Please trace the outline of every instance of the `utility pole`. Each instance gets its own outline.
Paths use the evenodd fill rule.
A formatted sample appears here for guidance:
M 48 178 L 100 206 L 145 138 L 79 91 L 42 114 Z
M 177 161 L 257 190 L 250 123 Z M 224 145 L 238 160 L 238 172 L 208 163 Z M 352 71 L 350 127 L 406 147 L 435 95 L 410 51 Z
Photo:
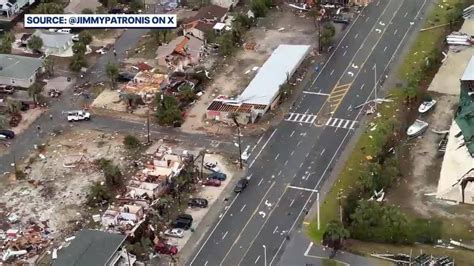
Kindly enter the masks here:
M 317 228 L 319 232 L 320 229 L 320 203 L 319 190 L 317 193 Z
M 150 141 L 150 124 L 149 111 L 150 111 L 148 108 L 147 113 L 147 142 L 149 145 Z
M 239 165 L 241 170 L 243 168 L 242 159 L 241 142 L 241 136 L 240 138 L 241 133 L 240 129 L 240 125 L 237 120 L 235 113 L 232 117 L 233 120 L 237 127 L 238 133 L 238 139 L 239 157 Z
M 374 97 L 375 95 L 374 101 L 375 105 L 374 105 L 375 107 L 375 111 L 377 108 L 377 73 L 376 64 L 374 64 Z

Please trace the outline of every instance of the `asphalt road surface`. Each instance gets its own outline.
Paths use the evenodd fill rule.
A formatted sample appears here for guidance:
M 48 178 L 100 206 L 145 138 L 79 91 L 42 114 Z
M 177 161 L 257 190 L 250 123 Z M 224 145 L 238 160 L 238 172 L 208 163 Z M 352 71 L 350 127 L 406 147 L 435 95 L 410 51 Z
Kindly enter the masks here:
M 347 29 L 345 34 L 320 72 L 313 81 L 309 83 L 291 110 L 285 121 L 262 137 L 252 149 L 247 177 L 251 183 L 246 190 L 232 198 L 225 212 L 211 228 L 186 265 L 276 265 L 284 251 L 288 236 L 301 222 L 306 210 L 314 203 L 316 192 L 327 178 L 363 116 L 362 109 L 353 108 L 374 97 L 374 89 L 389 71 L 388 67 L 403 45 L 419 19 L 420 14 L 428 0 L 377 0 L 363 10 Z M 301 257 L 305 251 L 301 249 Z

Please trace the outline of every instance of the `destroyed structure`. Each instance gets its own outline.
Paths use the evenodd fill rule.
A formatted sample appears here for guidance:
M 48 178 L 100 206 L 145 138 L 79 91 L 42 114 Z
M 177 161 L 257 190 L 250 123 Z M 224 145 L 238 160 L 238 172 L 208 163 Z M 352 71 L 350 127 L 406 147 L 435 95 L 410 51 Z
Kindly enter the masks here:
M 207 109 L 206 118 L 219 121 L 231 121 L 230 114 L 236 114 L 238 122 L 243 124 L 254 123 L 258 117 L 262 116 L 269 110 L 274 109 L 277 104 L 280 97 L 280 86 L 289 81 L 310 51 L 310 45 L 285 45 L 278 45 L 278 47 L 258 71 L 257 75 L 253 79 L 244 91 L 238 97 L 233 99 L 222 95 L 213 100 Z
M 474 55 L 470 61 L 461 79 L 460 96 L 459 105 L 449 133 L 437 190 L 437 198 L 443 199 L 460 203 L 474 204 Z

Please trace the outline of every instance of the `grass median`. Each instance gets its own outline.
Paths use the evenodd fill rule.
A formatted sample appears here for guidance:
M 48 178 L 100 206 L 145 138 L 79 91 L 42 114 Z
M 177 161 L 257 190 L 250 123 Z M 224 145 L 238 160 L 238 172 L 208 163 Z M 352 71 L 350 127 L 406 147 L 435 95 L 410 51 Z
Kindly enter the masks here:
M 332 220 L 340 220 L 340 203 L 349 192 L 355 188 L 358 176 L 371 173 L 367 163 L 370 157 L 379 154 L 383 149 L 387 139 L 392 132 L 386 129 L 392 127 L 399 127 L 401 119 L 404 119 L 399 111 L 404 106 L 405 95 L 400 88 L 392 88 L 389 93 L 394 102 L 381 104 L 378 109 L 380 116 L 369 119 L 373 126 L 375 123 L 378 127 L 372 131 L 366 130 L 360 137 L 344 165 L 338 179 L 334 184 L 326 196 L 320 207 L 320 215 L 321 229 L 317 230 L 316 218 L 311 222 L 307 229 L 310 238 L 316 243 L 320 243 L 327 223 Z M 441 5 L 434 5 L 430 11 L 423 27 L 432 29 L 415 33 L 417 36 L 400 66 L 397 72 L 400 79 L 407 81 L 413 79 L 417 72 L 425 63 L 425 58 L 434 48 L 442 45 L 450 19 L 449 13 L 451 12 L 449 6 L 453 6 L 463 0 L 447 0 Z M 446 26 L 436 27 L 440 25 Z

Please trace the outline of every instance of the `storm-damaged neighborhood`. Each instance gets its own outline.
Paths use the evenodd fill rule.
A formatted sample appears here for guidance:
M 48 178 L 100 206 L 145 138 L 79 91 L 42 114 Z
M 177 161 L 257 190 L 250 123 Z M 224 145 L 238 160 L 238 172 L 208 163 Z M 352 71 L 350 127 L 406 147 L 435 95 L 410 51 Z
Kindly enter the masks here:
M 388 262 L 403 265 L 468 265 L 474 260 L 472 231 L 473 175 L 473 101 L 474 63 L 473 3 L 469 0 L 290 0 L 212 1 L 138 0 L 123 1 L 87 0 L 34 0 L 0 3 L 0 159 L 0 265 L 317 265 L 322 264 L 383 265 Z M 177 28 L 24 28 L 23 14 L 85 14 L 99 16 L 138 16 L 152 14 L 174 14 L 178 22 Z

